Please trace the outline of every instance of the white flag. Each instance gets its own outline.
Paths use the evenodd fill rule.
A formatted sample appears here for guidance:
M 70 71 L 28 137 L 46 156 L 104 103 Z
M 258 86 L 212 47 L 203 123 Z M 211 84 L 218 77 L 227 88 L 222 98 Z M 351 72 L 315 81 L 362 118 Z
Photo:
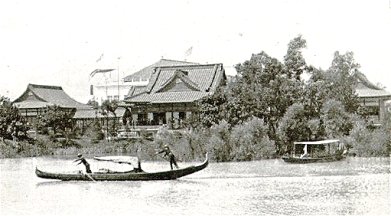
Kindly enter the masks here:
M 90 77 L 93 77 L 95 74 L 100 73 L 105 73 L 113 71 L 115 69 L 97 69 L 95 70 L 90 73 Z
M 104 54 L 102 53 L 98 59 L 95 61 L 97 62 L 101 61 L 103 57 Z
M 186 49 L 185 56 L 187 57 L 191 55 L 192 53 L 192 51 L 193 47 L 191 46 L 187 51 Z

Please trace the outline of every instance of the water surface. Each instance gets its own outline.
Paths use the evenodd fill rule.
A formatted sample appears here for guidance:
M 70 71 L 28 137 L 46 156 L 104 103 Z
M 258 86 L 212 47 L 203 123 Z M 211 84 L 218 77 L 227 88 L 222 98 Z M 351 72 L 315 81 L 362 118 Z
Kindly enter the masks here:
M 9 215 L 390 215 L 390 158 L 349 158 L 343 161 L 329 163 L 307 164 L 288 164 L 278 159 L 249 162 L 211 163 L 205 170 L 177 180 L 167 181 L 119 182 L 66 182 L 41 179 L 35 176 L 34 171 L 36 165 L 46 171 L 69 171 L 83 169 L 82 165 L 76 166 L 72 163 L 72 159 L 43 157 L 39 158 L 5 159 L 0 160 L 0 176 L 1 180 L 0 195 L 0 215 L 4 216 Z M 169 169 L 169 164 L 165 162 L 143 162 L 143 169 L 147 171 L 153 171 Z M 92 170 L 107 167 L 120 170 L 129 169 L 125 166 L 90 160 Z M 179 163 L 180 167 L 198 163 Z

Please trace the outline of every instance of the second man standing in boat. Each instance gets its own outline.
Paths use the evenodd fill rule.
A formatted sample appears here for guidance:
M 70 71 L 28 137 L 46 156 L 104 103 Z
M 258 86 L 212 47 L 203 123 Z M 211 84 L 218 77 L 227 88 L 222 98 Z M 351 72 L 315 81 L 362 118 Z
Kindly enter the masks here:
M 87 161 L 82 155 L 83 154 L 78 154 L 78 160 L 77 158 L 74 162 L 80 161 L 77 165 L 81 164 L 82 162 L 86 168 L 86 172 L 88 173 L 92 173 L 90 167 L 90 165 Z
M 173 166 L 174 164 L 177 169 L 179 168 L 179 167 L 176 162 L 175 156 L 171 151 L 168 145 L 164 145 L 163 149 L 155 154 L 165 153 L 164 154 L 163 156 L 165 157 L 169 156 L 168 157 L 170 161 L 170 165 L 172 171 L 173 170 Z

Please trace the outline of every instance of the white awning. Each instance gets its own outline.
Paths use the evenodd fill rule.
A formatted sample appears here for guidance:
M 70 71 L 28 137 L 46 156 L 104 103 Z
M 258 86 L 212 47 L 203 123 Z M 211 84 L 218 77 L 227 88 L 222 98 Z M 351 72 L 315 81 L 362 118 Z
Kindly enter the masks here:
M 298 142 L 294 142 L 295 145 L 299 144 L 310 145 L 318 145 L 333 144 L 337 144 L 341 141 L 337 139 L 331 139 L 333 140 L 329 140 L 313 141 L 308 141 Z

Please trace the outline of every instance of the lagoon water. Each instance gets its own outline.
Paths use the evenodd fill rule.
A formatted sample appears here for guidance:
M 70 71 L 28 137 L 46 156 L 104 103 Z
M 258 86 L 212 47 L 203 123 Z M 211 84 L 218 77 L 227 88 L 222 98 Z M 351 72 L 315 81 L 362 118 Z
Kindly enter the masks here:
M 121 182 L 65 182 L 41 179 L 35 176 L 34 171 L 36 165 L 43 170 L 50 171 L 66 171 L 83 169 L 82 165 L 76 166 L 72 163 L 72 158 L 38 157 L 40 158 L 0 159 L 0 215 L 113 215 L 387 215 L 391 215 L 390 180 L 390 158 L 349 158 L 343 161 L 329 163 L 307 164 L 288 164 L 279 159 L 248 162 L 212 163 L 203 171 L 173 181 Z M 165 162 L 143 162 L 143 169 L 147 171 L 155 171 L 169 168 L 169 164 Z M 123 166 L 90 160 L 92 170 L 109 166 L 113 169 L 127 169 Z M 198 163 L 179 163 L 180 167 Z

